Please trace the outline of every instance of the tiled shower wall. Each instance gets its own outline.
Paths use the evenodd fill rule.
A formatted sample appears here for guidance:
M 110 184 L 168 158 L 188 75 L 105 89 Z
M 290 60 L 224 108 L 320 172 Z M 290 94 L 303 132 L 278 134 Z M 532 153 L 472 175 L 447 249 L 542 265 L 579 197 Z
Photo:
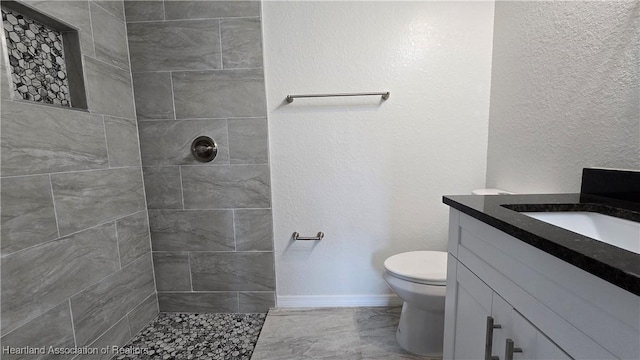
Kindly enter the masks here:
M 1 322 L 3 346 L 53 346 L 57 347 L 121 345 L 157 315 L 158 307 L 154 283 L 147 216 L 128 52 L 123 2 L 114 1 L 27 1 L 43 13 L 79 28 L 89 106 L 88 111 L 59 107 L 12 99 L 11 81 L 7 76 L 4 50 L 0 77 L 1 97 L 1 228 Z
M 267 125 L 261 39 L 260 3 L 253 1 L 126 1 L 125 6 L 145 183 L 160 311 L 211 312 L 263 312 L 274 305 L 275 286 Z M 191 156 L 190 145 L 193 139 L 205 134 L 215 140 L 219 148 L 217 157 L 211 163 L 200 163 Z

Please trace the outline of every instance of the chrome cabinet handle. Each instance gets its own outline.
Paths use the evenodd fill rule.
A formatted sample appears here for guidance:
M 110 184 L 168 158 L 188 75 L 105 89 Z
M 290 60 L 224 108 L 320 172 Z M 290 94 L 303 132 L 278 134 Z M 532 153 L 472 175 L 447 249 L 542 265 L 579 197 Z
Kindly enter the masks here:
M 499 360 L 499 356 L 492 356 L 493 329 L 501 329 L 501 325 L 497 324 L 494 324 L 494 320 L 492 316 L 487 316 L 486 325 L 485 351 L 484 360 Z
M 511 338 L 506 340 L 505 353 L 505 360 L 513 360 L 513 354 L 516 353 L 521 353 L 524 351 L 520 348 L 514 347 L 514 342 Z

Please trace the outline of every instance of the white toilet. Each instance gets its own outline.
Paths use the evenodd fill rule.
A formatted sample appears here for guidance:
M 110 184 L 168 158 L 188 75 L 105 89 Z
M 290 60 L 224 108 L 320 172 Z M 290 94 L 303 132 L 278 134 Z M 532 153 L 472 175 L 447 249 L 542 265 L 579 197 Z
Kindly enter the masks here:
M 390 256 L 384 263 L 384 269 L 383 278 L 394 292 L 404 301 L 400 320 L 396 334 L 397 343 L 404 349 L 415 354 L 433 357 L 441 357 L 443 349 L 444 320 L 447 262 L 447 253 L 436 251 L 413 251 Z

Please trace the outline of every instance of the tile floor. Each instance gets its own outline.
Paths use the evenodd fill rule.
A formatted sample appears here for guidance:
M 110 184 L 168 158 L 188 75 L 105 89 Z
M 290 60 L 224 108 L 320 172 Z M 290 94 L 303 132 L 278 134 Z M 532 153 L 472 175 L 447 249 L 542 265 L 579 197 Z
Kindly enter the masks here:
M 387 360 L 406 359 L 428 359 L 407 353 L 398 346 L 395 339 L 395 334 L 400 315 L 401 307 L 362 307 L 358 308 L 284 309 L 270 309 L 251 360 L 322 359 L 350 360 L 355 359 L 383 359 Z
M 146 349 L 146 353 L 133 356 L 120 355 L 113 358 L 119 360 L 147 359 L 264 360 L 302 360 L 307 359 L 368 360 L 429 359 L 405 352 L 396 343 L 395 334 L 402 307 L 360 307 L 353 308 L 279 309 L 271 309 L 265 319 L 265 314 L 202 314 L 162 313 L 131 340 L 127 346 L 136 349 Z

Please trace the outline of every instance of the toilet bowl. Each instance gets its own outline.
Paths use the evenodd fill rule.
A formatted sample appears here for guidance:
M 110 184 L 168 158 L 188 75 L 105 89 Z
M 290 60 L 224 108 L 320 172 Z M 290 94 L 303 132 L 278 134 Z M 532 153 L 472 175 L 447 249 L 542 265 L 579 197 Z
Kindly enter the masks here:
M 396 335 L 397 342 L 403 349 L 418 355 L 433 357 L 441 357 L 443 346 L 444 318 L 446 283 L 447 253 L 436 251 L 413 251 L 390 256 L 384 263 L 384 269 L 383 278 L 389 286 L 403 301 L 401 316 Z

